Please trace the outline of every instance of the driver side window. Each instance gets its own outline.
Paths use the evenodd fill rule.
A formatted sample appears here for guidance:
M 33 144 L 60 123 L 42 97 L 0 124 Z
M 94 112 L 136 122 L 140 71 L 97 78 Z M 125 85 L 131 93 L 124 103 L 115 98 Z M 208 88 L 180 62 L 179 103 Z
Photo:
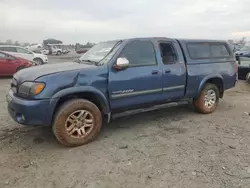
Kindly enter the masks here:
M 156 59 L 155 52 L 153 44 L 149 41 L 142 41 L 138 40 L 130 43 L 123 49 L 120 55 L 120 57 L 124 57 L 128 59 L 129 63 L 129 66 L 146 66 L 155 65 L 157 64 Z

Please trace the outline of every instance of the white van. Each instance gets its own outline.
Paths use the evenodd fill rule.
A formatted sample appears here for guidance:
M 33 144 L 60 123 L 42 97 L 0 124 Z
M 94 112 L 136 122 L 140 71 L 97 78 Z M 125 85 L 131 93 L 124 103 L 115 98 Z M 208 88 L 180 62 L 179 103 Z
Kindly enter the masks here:
M 48 63 L 48 59 L 47 55 L 35 53 L 18 46 L 6 45 L 0 45 L 0 51 L 3 51 L 7 52 L 12 55 L 18 57 L 22 57 L 20 58 L 26 59 L 30 61 L 34 61 L 41 65 L 42 64 Z

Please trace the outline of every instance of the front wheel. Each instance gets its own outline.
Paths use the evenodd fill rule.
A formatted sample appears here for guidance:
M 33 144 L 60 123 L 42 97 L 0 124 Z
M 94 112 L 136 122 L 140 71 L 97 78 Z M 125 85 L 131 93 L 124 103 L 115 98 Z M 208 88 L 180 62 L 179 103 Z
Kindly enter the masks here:
M 35 58 L 34 60 L 37 64 L 38 65 L 42 65 L 44 63 L 42 59 L 40 58 Z
M 219 90 L 217 86 L 213 84 L 208 83 L 206 84 L 205 84 L 201 92 L 199 97 L 195 99 L 193 103 L 196 110 L 201 113 L 206 114 L 214 112 L 218 104 L 219 100 Z
M 58 141 L 62 144 L 66 146 L 70 146 L 70 147 L 83 145 L 88 143 L 95 139 L 98 135 L 101 129 L 102 123 L 102 116 L 100 111 L 96 105 L 91 102 L 87 100 L 81 99 L 75 99 L 67 102 L 60 107 L 54 120 L 53 131 Z

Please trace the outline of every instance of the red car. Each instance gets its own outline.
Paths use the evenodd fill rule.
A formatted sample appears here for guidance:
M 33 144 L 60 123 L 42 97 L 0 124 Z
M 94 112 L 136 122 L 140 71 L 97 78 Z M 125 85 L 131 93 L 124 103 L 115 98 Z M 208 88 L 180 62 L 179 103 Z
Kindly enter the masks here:
M 24 68 L 31 67 L 33 65 L 30 61 L 17 57 L 12 56 L 7 53 L 0 51 L 0 76 L 8 76 L 12 75 L 18 71 Z

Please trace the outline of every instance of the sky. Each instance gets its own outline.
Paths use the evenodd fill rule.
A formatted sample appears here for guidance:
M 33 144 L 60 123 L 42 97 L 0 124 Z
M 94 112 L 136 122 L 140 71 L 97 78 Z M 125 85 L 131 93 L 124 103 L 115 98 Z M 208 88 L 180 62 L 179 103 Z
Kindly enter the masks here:
M 102 41 L 114 39 L 120 39 L 134 37 L 163 37 L 186 38 L 227 39 L 236 39 L 244 36 L 250 38 L 250 11 L 249 0 L 156 0 L 59 0 L 0 0 L 0 21 L 1 25 L 0 34 L 0 41 L 4 42 L 8 39 L 17 40 L 21 42 L 41 42 L 45 39 L 50 38 L 61 40 L 66 44 L 70 44 Z

